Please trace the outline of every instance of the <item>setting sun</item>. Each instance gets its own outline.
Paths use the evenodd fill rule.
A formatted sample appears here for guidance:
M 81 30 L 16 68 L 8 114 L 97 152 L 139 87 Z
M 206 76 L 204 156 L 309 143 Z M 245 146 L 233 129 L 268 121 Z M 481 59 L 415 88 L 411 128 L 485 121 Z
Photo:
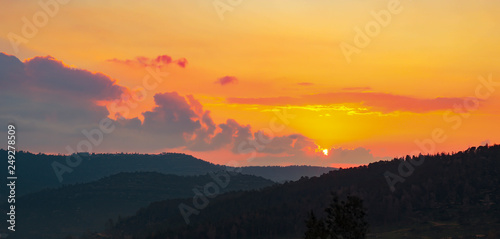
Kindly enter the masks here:
M 326 156 L 328 156 L 328 149 L 323 149 L 323 154 Z

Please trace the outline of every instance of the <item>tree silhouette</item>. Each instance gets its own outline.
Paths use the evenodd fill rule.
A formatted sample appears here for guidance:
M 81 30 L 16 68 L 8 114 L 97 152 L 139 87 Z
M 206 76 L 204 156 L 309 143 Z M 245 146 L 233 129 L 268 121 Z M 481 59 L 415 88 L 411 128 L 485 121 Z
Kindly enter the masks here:
M 306 222 L 307 230 L 305 234 L 305 239 L 356 239 L 365 238 L 366 236 L 368 225 L 364 218 L 366 213 L 363 207 L 363 203 L 360 198 L 353 196 L 347 196 L 347 201 L 339 201 L 338 196 L 334 193 L 332 193 L 332 200 L 328 208 L 325 209 L 326 217 L 324 220 L 318 220 L 312 211 L 311 212 L 309 218 Z
M 362 200 L 360 198 L 353 196 L 347 196 L 347 201 L 339 201 L 337 194 L 332 194 L 333 198 L 329 208 L 326 209 L 327 216 L 325 220 L 329 237 L 336 239 L 354 239 L 365 238 L 368 226 L 365 220 L 365 213 Z
M 306 221 L 307 230 L 305 234 L 305 239 L 319 239 L 326 238 L 326 232 L 325 224 L 322 220 L 318 220 L 315 215 L 313 211 L 311 211 L 309 215 L 309 217 Z

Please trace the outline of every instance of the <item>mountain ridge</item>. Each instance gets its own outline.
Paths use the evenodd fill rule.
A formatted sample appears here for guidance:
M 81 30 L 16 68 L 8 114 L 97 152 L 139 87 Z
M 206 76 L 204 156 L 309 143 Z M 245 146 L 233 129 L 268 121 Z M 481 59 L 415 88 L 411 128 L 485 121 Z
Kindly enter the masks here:
M 401 183 L 396 184 L 394 193 L 384 177 L 386 172 L 398 172 L 399 165 L 403 162 L 408 162 L 416 157 L 396 158 L 391 161 L 381 161 L 364 166 L 334 171 L 319 177 L 308 178 L 269 187 L 257 192 L 228 193 L 215 198 L 201 213 L 192 219 L 191 224 L 186 225 L 179 214 L 171 211 L 179 202 L 166 201 L 156 202 L 132 216 L 121 221 L 109 232 L 114 236 L 134 236 L 134 238 L 254 238 L 301 238 L 305 229 L 304 221 L 311 209 L 319 216 L 328 204 L 329 196 L 332 191 L 345 198 L 348 194 L 362 198 L 367 209 L 367 218 L 371 228 L 371 237 L 396 238 L 413 238 L 417 235 L 432 238 L 484 235 L 499 236 L 500 216 L 500 145 L 474 147 L 451 155 L 444 153 L 424 156 L 426 161 L 419 166 Z
M 80 163 L 74 167 L 70 167 L 67 160 L 76 160 L 74 159 L 68 159 L 68 155 L 52 155 L 39 153 L 35 154 L 30 152 L 18 151 L 16 157 L 16 164 L 19 184 L 23 185 L 23 187 L 18 187 L 17 192 L 19 196 L 39 191 L 46 188 L 56 188 L 62 185 L 91 182 L 102 178 L 108 176 L 122 172 L 157 172 L 165 174 L 186 175 L 203 175 L 210 172 L 215 172 L 225 170 L 231 170 L 231 168 L 223 165 L 214 164 L 187 154 L 175 153 L 146 154 L 130 153 L 110 153 L 94 154 L 80 153 L 76 155 L 81 158 Z M 267 167 L 266 166 L 240 167 L 241 173 L 259 176 L 263 176 L 276 182 L 297 180 L 303 176 L 312 176 L 319 175 L 337 169 L 333 168 L 308 166 L 291 166 L 283 167 L 277 166 Z M 62 181 L 58 181 L 58 167 L 69 167 L 66 171 L 59 171 Z M 6 155 L 7 151 L 0 149 L 0 155 Z M 1 193 L 5 194 L 7 193 L 4 189 Z M 56 170 L 54 165 L 58 165 Z
M 192 198 L 198 188 L 213 181 L 220 172 L 205 175 L 189 176 L 168 175 L 155 172 L 124 172 L 102 178 L 102 179 L 87 183 L 64 185 L 55 189 L 45 189 L 41 191 L 21 196 L 17 199 L 18 211 L 18 227 L 31 229 L 19 231 L 13 236 L 20 238 L 61 238 L 68 235 L 78 236 L 88 230 L 101 230 L 108 219 L 115 220 L 120 217 L 132 215 L 136 211 L 152 202 L 168 199 L 187 198 Z M 219 188 L 220 193 L 247 190 L 257 190 L 275 184 L 273 181 L 256 176 L 240 174 L 232 174 L 228 186 Z

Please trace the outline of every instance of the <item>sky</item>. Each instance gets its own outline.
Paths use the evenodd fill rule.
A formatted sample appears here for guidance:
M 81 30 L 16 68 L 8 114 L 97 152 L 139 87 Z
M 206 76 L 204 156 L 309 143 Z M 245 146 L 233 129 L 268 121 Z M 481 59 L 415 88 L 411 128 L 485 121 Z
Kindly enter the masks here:
M 187 153 L 214 163 L 240 165 L 310 165 L 343 167 L 359 165 L 409 154 L 455 152 L 469 147 L 500 142 L 500 46 L 500 2 L 487 0 L 469 1 L 465 0 L 421 1 L 272 0 L 110 1 L 72 1 L 68 0 L 16 1 L 0 0 L 2 7 L 0 18 L 0 121 L 6 133 L 9 122 L 17 125 L 17 148 L 36 152 L 69 154 L 76 151 L 157 153 L 164 152 Z

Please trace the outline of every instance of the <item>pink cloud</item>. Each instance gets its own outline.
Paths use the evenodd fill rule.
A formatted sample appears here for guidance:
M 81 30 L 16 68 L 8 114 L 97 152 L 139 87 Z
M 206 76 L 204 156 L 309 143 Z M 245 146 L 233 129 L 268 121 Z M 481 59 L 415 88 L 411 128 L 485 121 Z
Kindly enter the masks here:
M 270 105 L 323 105 L 330 104 L 353 103 L 359 103 L 376 111 L 387 113 L 397 111 L 403 111 L 421 113 L 440 110 L 454 109 L 455 105 L 463 104 L 467 97 L 453 97 L 421 98 L 384 93 L 370 92 L 332 92 L 334 93 L 315 94 L 296 97 L 279 97 L 257 98 L 227 98 L 228 103 L 243 104 Z
M 183 58 L 181 58 L 177 60 L 176 63 L 178 65 L 183 68 L 185 68 L 188 62 L 187 63 L 187 59 Z
M 262 130 L 254 129 L 249 125 L 241 124 L 233 119 L 227 119 L 220 123 L 215 123 L 209 111 L 204 109 L 202 104 L 192 95 L 183 96 L 175 92 L 158 93 L 154 97 L 155 106 L 151 109 L 143 112 L 144 121 L 134 118 L 120 118 L 116 120 L 108 118 L 109 112 L 103 102 L 115 100 L 128 93 L 128 89 L 104 74 L 68 66 L 52 57 L 36 57 L 23 62 L 13 56 L 0 54 L 0 123 L 4 125 L 14 121 L 21 130 L 23 149 L 41 151 L 68 153 L 66 146 L 71 146 L 74 150 L 87 137 L 82 132 L 93 132 L 100 127 L 99 123 L 104 119 L 108 120 L 114 128 L 112 132 L 104 134 L 102 143 L 82 150 L 90 150 L 108 152 L 122 151 L 133 152 L 154 152 L 160 150 L 179 149 L 194 152 L 211 152 L 219 150 L 237 158 L 243 158 L 245 165 L 249 156 L 248 152 L 257 152 L 255 163 L 278 164 L 289 162 L 296 164 L 323 164 L 322 158 L 310 154 L 317 147 L 312 139 L 300 134 L 276 135 L 272 138 Z M 332 152 L 341 162 L 357 163 L 349 159 L 354 157 L 369 161 L 369 151 L 357 150 L 353 152 Z M 171 64 L 175 61 L 166 56 L 154 58 L 154 62 Z M 141 58 L 130 63 L 137 64 L 148 60 Z
M 342 88 L 342 90 L 347 91 L 368 91 L 373 89 L 370 87 L 345 87 L 347 88 Z
M 297 85 L 304 86 L 310 86 L 314 85 L 314 83 L 308 82 L 299 82 L 301 83 L 297 83 Z
M 225 76 L 223 77 L 216 80 L 218 81 L 215 81 L 216 84 L 225 85 L 232 83 L 237 83 L 238 81 L 238 79 L 236 77 L 232 76 Z
M 329 149 L 329 153 L 327 156 L 322 154 L 322 152 L 317 152 L 313 154 L 307 153 L 297 153 L 281 155 L 275 154 L 262 155 L 251 162 L 251 165 L 308 165 L 342 167 L 350 166 L 352 167 L 362 165 L 364 165 L 382 160 L 389 160 L 389 157 L 377 157 L 373 155 L 369 149 L 363 147 L 359 147 L 352 149 L 346 149 L 341 147 L 339 148 L 333 148 Z M 308 139 L 304 143 L 310 144 Z M 309 148 L 315 146 L 313 143 Z M 290 150 L 288 146 L 286 150 Z M 278 141 L 282 141 L 279 138 Z
M 99 122 L 103 119 L 109 120 L 116 129 L 106 136 L 102 144 L 94 146 L 93 150 L 138 151 L 151 151 L 178 148 L 196 151 L 226 150 L 236 155 L 240 153 L 239 146 L 249 140 L 256 141 L 262 132 L 252 130 L 251 125 L 243 125 L 232 119 L 226 119 L 223 123 L 216 124 L 209 113 L 193 95 L 184 96 L 174 92 L 159 93 L 154 95 L 155 107 L 142 113 L 144 119 L 120 117 L 116 120 L 110 119 L 107 107 L 101 103 L 120 99 L 122 95 L 131 93 L 127 88 L 119 85 L 117 81 L 101 73 L 96 73 L 68 66 L 52 57 L 36 57 L 23 62 L 13 56 L 0 54 L 0 123 L 16 122 L 23 131 L 25 148 L 58 152 L 64 150 L 66 145 L 76 146 L 85 136 L 80 132 L 99 128 Z M 302 152 L 303 147 L 312 147 L 312 141 L 301 135 L 292 135 L 278 136 L 264 148 L 259 150 L 263 153 L 275 155 L 281 153 L 296 154 Z M 129 64 L 151 64 L 162 63 L 171 64 L 175 62 L 168 56 L 160 56 L 147 63 L 149 59 L 140 57 Z M 253 147 L 248 142 L 245 147 Z M 225 77 L 231 82 L 232 77 Z
M 183 68 L 185 68 L 188 62 L 186 58 L 180 58 L 177 60 L 173 60 L 171 56 L 165 55 L 160 55 L 155 58 L 150 58 L 142 56 L 137 57 L 134 59 L 118 59 L 116 58 L 107 60 L 107 62 L 109 62 L 119 64 L 123 64 L 128 66 L 151 67 L 160 67 L 168 65 L 174 63 Z

